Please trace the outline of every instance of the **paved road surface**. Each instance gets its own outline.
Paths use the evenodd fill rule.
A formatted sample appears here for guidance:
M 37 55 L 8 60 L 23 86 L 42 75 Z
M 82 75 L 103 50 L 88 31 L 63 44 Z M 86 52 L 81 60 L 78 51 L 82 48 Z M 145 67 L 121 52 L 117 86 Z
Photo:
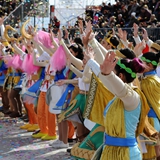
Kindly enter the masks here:
M 57 149 L 59 150 L 54 149 L 48 145 L 48 141 L 42 141 L 38 139 L 32 139 L 31 136 L 32 132 L 26 132 L 25 130 L 21 130 L 20 131 L 19 126 L 23 125 L 22 121 L 18 119 L 12 119 L 5 117 L 0 117 L 0 160 L 48 160 L 67 160 L 72 159 L 66 151 L 66 149 Z

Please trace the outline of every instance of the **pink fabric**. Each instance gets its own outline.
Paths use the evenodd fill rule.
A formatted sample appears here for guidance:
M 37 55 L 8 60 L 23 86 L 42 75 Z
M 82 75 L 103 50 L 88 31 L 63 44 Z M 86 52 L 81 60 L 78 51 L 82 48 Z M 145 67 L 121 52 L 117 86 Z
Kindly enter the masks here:
M 47 48 L 54 48 L 54 47 L 51 40 L 50 35 L 50 33 L 40 30 L 41 31 L 38 31 L 36 36 L 34 38 L 35 41 L 39 41 Z M 55 41 L 58 42 L 58 40 L 59 39 L 55 38 Z
M 33 74 L 33 73 L 38 71 L 40 67 L 34 65 L 33 62 L 33 56 L 31 54 L 27 54 L 24 59 L 22 65 L 22 70 L 28 74 L 29 75 Z
M 50 60 L 50 64 L 52 69 L 55 71 L 59 70 L 57 71 L 59 71 L 63 69 L 66 65 L 66 61 L 67 61 L 65 52 L 62 46 L 59 46 L 59 47 L 53 55 Z
M 20 57 L 20 55 L 16 55 L 13 60 L 12 63 L 12 67 L 15 69 L 21 69 L 22 64 L 23 62 Z
M 22 49 L 22 51 L 25 52 L 26 48 L 23 44 Z
M 15 55 L 13 56 L 6 55 L 8 56 L 4 56 L 4 58 L 3 58 L 5 62 L 7 67 L 12 67 L 14 65 L 12 64 L 15 57 Z

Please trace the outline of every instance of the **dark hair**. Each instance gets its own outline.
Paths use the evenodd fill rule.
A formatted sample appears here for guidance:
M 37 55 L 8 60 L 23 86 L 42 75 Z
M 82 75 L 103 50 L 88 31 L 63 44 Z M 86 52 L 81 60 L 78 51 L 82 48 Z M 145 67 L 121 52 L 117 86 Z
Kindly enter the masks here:
M 81 45 L 76 43 L 74 43 L 70 45 L 69 48 L 70 49 L 72 49 L 76 54 L 77 52 L 76 58 L 81 59 L 79 60 L 83 60 L 84 56 L 83 54 L 83 50 Z
M 143 57 L 144 57 L 149 60 L 152 61 L 156 61 L 158 64 L 160 60 L 160 52 L 156 53 L 158 54 L 152 52 L 148 52 L 144 54 L 143 53 Z M 158 67 L 155 65 L 153 65 L 154 69 L 155 69 Z
M 125 56 L 125 57 L 129 59 L 133 59 L 137 57 L 136 56 L 135 53 L 131 50 L 127 48 L 123 49 L 118 50 Z
M 119 40 L 114 36 L 113 35 L 110 39 L 110 41 L 113 45 L 114 47 L 115 45 L 116 49 L 119 44 Z M 113 46 L 112 49 L 115 49 Z
M 145 68 L 143 62 L 138 58 L 133 58 L 135 59 L 130 60 L 132 59 L 122 59 L 121 58 L 120 63 L 125 65 L 125 67 L 129 68 L 132 70 L 132 74 L 134 71 L 135 75 L 137 73 L 141 73 L 143 72 Z M 116 64 L 115 68 L 117 76 L 118 74 L 118 77 L 120 73 L 124 74 L 126 79 L 126 83 L 130 83 L 137 77 L 132 77 L 131 73 L 129 73 L 124 69 L 121 67 L 119 66 L 121 65 Z
M 76 44 L 80 44 L 82 47 L 83 45 L 81 38 L 77 37 L 74 39 L 74 41 Z

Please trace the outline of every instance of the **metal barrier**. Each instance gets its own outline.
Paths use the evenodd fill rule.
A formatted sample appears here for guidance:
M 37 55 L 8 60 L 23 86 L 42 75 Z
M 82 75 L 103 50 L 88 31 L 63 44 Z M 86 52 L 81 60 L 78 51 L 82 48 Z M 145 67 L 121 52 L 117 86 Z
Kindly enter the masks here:
M 146 29 L 148 33 L 149 38 L 154 41 L 158 40 L 159 38 L 160 40 L 160 28 L 146 28 Z M 103 39 L 104 36 L 110 31 L 112 31 L 112 28 L 93 28 L 93 31 L 97 33 L 96 38 L 99 40 Z M 80 35 L 79 29 L 68 29 L 69 33 L 69 38 L 79 37 Z M 122 30 L 126 30 L 128 34 L 127 37 L 127 38 L 130 42 L 134 42 L 133 35 L 133 28 L 122 28 Z M 142 37 L 142 33 L 143 35 L 142 31 L 139 31 L 139 35 L 141 39 Z

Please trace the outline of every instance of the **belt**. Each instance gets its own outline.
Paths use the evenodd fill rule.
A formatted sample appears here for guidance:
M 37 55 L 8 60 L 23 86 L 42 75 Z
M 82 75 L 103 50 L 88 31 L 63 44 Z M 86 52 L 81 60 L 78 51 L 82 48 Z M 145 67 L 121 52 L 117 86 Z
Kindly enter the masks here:
M 132 147 L 137 146 L 137 142 L 136 138 L 124 138 L 114 137 L 110 136 L 105 133 L 105 145 L 112 146 L 128 147 Z
M 39 79 L 38 75 L 33 75 L 30 77 L 32 78 L 30 79 L 35 81 Z
M 21 76 L 23 74 L 19 73 L 10 73 L 9 76 Z
M 80 89 L 79 94 L 88 94 L 88 91 L 85 91 L 81 90 Z
M 50 75 L 46 75 L 45 78 L 46 81 L 50 81 L 54 79 L 54 76 Z
M 153 118 L 157 118 L 157 116 L 154 110 L 152 109 L 154 108 L 150 108 L 148 115 L 148 117 Z

